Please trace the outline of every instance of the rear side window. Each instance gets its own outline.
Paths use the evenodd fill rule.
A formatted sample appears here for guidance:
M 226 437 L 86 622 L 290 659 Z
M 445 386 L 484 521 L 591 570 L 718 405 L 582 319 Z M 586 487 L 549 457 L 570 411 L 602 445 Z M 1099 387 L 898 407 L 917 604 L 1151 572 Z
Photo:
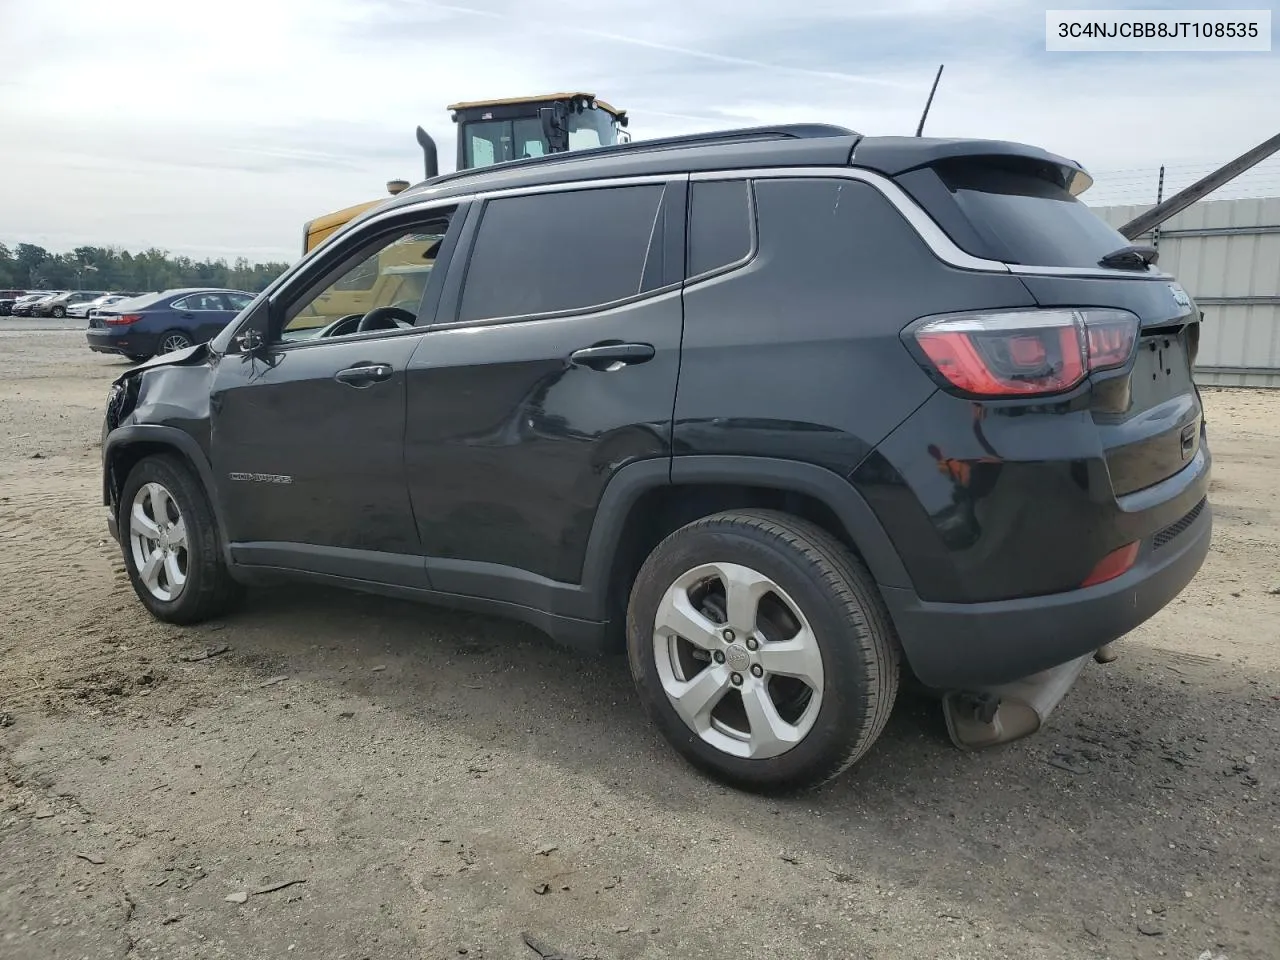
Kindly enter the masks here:
M 496 199 L 486 204 L 466 274 L 458 319 L 464 321 L 533 315 L 592 308 L 639 294 L 645 262 L 655 228 L 664 187 L 656 184 L 583 190 Z
M 964 219 L 970 224 L 987 251 L 971 249 L 967 252 L 1016 264 L 1064 267 L 1096 267 L 1104 256 L 1131 243 L 1056 182 L 1029 169 L 1002 167 L 987 163 L 968 161 L 939 165 L 936 171 Z M 954 238 L 963 248 L 968 246 L 960 236 Z
M 691 184 L 687 276 L 693 278 L 746 259 L 752 249 L 753 231 L 750 186 L 747 181 L 698 181 Z

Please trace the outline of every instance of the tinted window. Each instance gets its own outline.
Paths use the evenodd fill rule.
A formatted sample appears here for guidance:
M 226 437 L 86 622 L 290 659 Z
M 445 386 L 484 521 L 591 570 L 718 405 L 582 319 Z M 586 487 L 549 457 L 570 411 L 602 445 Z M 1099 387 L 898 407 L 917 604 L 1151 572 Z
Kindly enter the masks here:
M 229 309 L 238 311 L 246 307 L 252 302 L 253 298 L 247 295 L 241 294 L 224 294 L 223 299 L 227 302 Z
M 691 185 L 688 245 L 688 277 L 694 277 L 741 260 L 749 254 L 752 246 L 752 214 L 749 196 L 750 184 L 745 181 L 716 181 L 712 182 L 695 182 Z
M 589 308 L 639 294 L 646 256 L 664 188 L 659 185 L 642 185 L 498 199 L 487 203 L 469 264 L 458 317 L 461 321 L 520 316 Z
M 1067 191 L 1063 185 L 1029 170 L 1004 169 L 990 164 L 962 162 L 939 167 L 938 173 L 961 213 L 995 257 L 1006 262 L 1032 265 L 1074 267 L 1095 267 L 1103 256 L 1131 243 Z

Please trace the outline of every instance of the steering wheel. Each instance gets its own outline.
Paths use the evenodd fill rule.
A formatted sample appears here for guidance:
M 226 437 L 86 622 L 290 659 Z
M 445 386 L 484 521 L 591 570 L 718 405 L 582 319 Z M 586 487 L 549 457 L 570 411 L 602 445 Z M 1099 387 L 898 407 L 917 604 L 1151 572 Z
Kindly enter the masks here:
M 417 317 L 409 311 L 396 306 L 385 306 L 373 309 L 364 315 L 357 326 L 357 332 L 363 332 L 369 330 L 411 327 L 415 325 Z
M 325 326 L 315 335 L 315 339 L 326 338 L 345 335 L 353 331 L 356 324 L 363 316 L 360 312 L 343 316 Z

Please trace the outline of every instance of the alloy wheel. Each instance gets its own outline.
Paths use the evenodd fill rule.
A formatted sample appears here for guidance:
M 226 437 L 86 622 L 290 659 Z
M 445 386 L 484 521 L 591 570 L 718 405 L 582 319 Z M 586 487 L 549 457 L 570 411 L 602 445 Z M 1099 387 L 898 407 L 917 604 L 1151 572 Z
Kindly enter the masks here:
M 687 571 L 670 585 L 658 606 L 653 631 L 654 654 L 659 678 L 670 703 L 687 726 L 709 745 L 734 757 L 765 759 L 781 755 L 801 742 L 811 730 L 821 708 L 824 680 L 822 656 L 813 629 L 795 601 L 774 581 L 745 565 L 709 562 Z
M 184 335 L 179 333 L 172 333 L 165 336 L 161 343 L 160 352 L 161 354 L 173 352 L 184 349 L 192 345 L 190 339 Z
M 169 490 L 158 482 L 148 482 L 139 488 L 133 499 L 129 521 L 129 535 L 133 561 L 139 578 L 150 594 L 158 600 L 171 602 L 179 596 L 186 584 L 188 565 L 188 543 L 186 525 L 178 506 Z

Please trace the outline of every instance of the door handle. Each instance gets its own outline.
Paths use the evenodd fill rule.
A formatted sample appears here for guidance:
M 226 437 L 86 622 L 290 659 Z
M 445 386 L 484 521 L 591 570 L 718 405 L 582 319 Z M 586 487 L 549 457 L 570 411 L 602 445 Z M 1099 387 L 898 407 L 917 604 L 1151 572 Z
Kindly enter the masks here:
M 359 388 L 369 386 L 376 382 L 382 382 L 388 380 L 392 374 L 392 369 L 390 365 L 383 363 L 359 363 L 335 373 L 335 379 L 345 384 Z
M 655 356 L 655 348 L 649 343 L 627 343 L 613 342 L 598 344 L 577 350 L 570 354 L 569 360 L 572 364 L 606 372 L 613 372 L 627 365 L 646 362 Z

